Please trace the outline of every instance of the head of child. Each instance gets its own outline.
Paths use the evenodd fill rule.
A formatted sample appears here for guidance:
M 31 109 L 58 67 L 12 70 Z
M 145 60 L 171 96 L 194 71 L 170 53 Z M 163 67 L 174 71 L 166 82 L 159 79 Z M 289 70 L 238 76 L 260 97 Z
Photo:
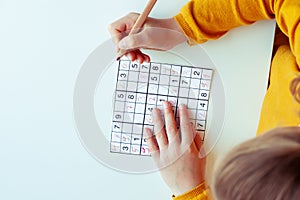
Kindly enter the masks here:
M 264 199 L 282 199 L 287 200 L 300 199 L 300 127 L 286 127 L 274 129 L 258 137 L 243 143 L 232 150 L 217 167 L 213 180 L 211 188 L 214 199 L 221 200 L 225 200 L 240 199 L 244 200 L 257 199 L 257 200 Z

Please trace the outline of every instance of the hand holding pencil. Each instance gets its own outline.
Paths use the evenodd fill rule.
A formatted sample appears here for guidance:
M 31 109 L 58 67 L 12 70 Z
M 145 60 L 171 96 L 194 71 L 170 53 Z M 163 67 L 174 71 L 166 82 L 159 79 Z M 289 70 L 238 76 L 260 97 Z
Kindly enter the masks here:
M 141 63 L 144 62 L 150 62 L 150 57 L 142 52 L 140 49 L 146 49 L 159 50 L 163 51 L 168 50 L 181 43 L 186 41 L 186 37 L 185 37 L 176 21 L 172 18 L 166 19 L 157 19 L 148 17 L 149 14 L 156 2 L 156 0 L 149 0 L 144 10 L 140 15 L 136 13 L 131 13 L 120 19 L 112 23 L 108 28 L 113 40 L 117 46 L 118 55 L 118 59 L 125 55 L 132 61 L 136 60 Z
M 157 0 L 149 0 L 145 8 L 141 14 L 140 14 L 132 28 L 129 34 L 130 35 L 137 33 L 142 27 L 148 17 L 148 16 L 155 4 Z M 126 50 L 122 49 L 119 50 L 117 60 L 119 60 L 126 52 Z

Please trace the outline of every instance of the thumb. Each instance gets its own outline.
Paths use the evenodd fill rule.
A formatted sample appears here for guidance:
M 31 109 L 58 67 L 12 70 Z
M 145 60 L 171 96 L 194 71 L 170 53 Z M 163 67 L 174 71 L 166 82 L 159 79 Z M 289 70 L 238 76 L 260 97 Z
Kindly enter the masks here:
M 132 34 L 134 35 L 129 35 L 121 40 L 118 45 L 119 48 L 122 49 L 138 49 L 142 47 L 142 45 L 144 42 L 143 36 L 140 34 Z

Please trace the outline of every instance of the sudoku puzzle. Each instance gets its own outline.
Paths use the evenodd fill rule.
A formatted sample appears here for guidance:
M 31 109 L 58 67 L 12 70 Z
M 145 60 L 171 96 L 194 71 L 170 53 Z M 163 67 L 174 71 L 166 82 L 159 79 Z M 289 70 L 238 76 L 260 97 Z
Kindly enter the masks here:
M 201 133 L 203 141 L 204 139 L 211 82 L 213 73 L 212 69 L 189 66 L 184 66 L 154 62 L 141 64 L 127 60 L 120 60 L 118 68 L 116 88 L 114 96 L 114 103 L 110 147 L 110 151 L 116 153 L 132 154 L 137 155 L 150 155 L 144 136 L 144 128 L 147 127 L 153 130 L 151 112 L 154 107 L 162 108 L 162 101 L 168 101 L 172 104 L 177 123 L 179 121 L 177 109 L 180 104 L 186 104 L 190 112 L 190 119 L 196 130 Z

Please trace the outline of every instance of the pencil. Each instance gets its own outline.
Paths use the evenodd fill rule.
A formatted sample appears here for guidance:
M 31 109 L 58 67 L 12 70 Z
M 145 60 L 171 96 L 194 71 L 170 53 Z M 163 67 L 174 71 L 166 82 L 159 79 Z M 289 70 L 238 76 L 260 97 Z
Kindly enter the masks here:
M 149 14 L 157 1 L 158 0 L 149 0 L 146 5 L 143 11 L 139 16 L 136 21 L 128 35 L 130 35 L 134 34 L 138 32 L 141 27 L 142 29 L 142 27 L 146 20 Z M 120 59 L 126 52 L 126 50 L 122 49 L 120 49 L 117 56 L 117 60 L 121 60 Z

